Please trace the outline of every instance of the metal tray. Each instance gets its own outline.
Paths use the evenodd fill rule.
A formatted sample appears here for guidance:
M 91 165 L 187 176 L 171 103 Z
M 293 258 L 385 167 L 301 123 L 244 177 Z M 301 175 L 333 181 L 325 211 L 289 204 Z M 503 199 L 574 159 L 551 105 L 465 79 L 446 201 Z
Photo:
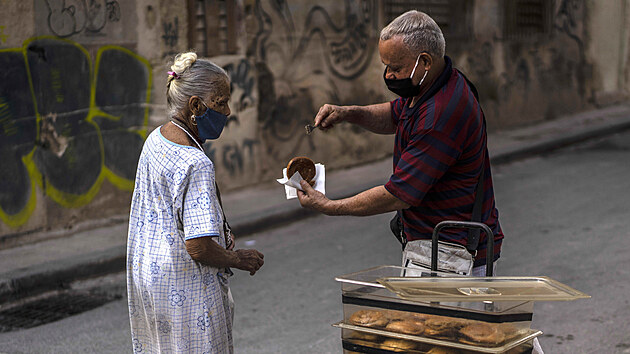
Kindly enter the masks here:
M 394 338 L 409 340 L 417 342 L 460 349 L 473 351 L 483 353 L 503 353 L 506 351 L 533 339 L 534 338 L 539 336 L 544 332 L 537 330 L 527 330 L 521 335 L 499 346 L 493 347 L 477 346 L 463 343 L 405 334 L 397 333 L 379 329 L 364 327 L 348 324 L 343 321 L 335 323 L 332 326 L 339 328 L 378 335 Z
M 566 285 L 544 276 L 535 277 L 386 277 L 376 280 L 381 284 L 401 298 L 422 301 L 459 301 L 463 302 L 470 301 L 567 301 L 591 297 Z

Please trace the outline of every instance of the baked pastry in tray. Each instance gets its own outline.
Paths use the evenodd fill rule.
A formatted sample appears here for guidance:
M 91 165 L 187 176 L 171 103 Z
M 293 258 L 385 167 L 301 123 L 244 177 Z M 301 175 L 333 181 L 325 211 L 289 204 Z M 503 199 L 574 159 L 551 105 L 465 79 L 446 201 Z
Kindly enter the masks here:
M 384 328 L 389 322 L 389 320 L 382 311 L 370 310 L 359 310 L 352 314 L 349 319 L 349 323 L 360 326 L 378 328 Z

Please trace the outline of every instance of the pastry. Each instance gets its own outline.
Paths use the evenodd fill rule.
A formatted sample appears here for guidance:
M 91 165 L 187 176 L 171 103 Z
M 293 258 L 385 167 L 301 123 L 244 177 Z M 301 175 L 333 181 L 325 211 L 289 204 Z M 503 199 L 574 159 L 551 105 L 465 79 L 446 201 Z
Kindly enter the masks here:
M 391 321 L 396 321 L 405 320 L 409 318 L 410 318 L 410 314 L 406 312 L 394 310 L 384 310 L 383 312 L 386 317 Z
M 455 318 L 439 316 L 435 316 L 428 319 L 424 322 L 425 326 L 424 334 L 428 336 L 437 338 L 442 339 L 451 339 L 455 337 L 459 329 L 467 325 L 470 321 Z
M 351 339 L 374 343 L 376 342 L 380 342 L 381 341 L 383 337 L 380 336 L 375 334 L 362 332 L 358 331 L 353 331 L 350 337 Z
M 458 354 L 459 352 L 458 350 L 450 348 L 442 347 L 435 347 L 433 348 L 426 353 L 429 354 Z
M 349 319 L 350 323 L 355 325 L 367 327 L 385 327 L 389 321 L 386 317 L 381 311 L 369 310 L 359 310 L 351 315 Z
M 403 352 L 403 351 L 416 349 L 416 345 L 413 341 L 400 339 L 388 338 L 381 344 L 381 348 L 384 349 Z
M 314 185 L 314 179 L 316 172 L 315 164 L 310 158 L 306 157 L 295 157 L 290 160 L 287 166 L 287 178 L 291 178 L 296 172 L 299 172 L 300 176 L 311 185 Z
M 424 323 L 415 321 L 409 319 L 407 320 L 400 320 L 392 321 L 387 325 L 385 329 L 392 332 L 407 334 L 414 335 L 419 335 L 423 333 L 425 329 Z
M 460 342 L 468 344 L 478 345 L 495 346 L 505 341 L 505 335 L 498 325 L 481 322 L 477 322 L 467 325 L 459 330 L 459 334 L 461 335 Z

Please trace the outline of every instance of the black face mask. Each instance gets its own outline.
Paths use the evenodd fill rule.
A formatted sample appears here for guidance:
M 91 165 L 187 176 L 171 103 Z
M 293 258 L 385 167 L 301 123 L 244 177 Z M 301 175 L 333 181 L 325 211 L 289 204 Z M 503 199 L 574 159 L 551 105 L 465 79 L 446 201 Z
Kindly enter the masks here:
M 399 79 L 386 79 L 387 68 L 385 69 L 383 77 L 386 84 L 389 90 L 403 98 L 415 97 L 420 93 L 420 89 L 421 85 L 426 77 L 428 71 L 425 71 L 425 73 L 418 85 L 413 85 L 412 78 L 414 74 L 419 61 L 420 54 L 417 59 L 411 74 L 409 78 Z

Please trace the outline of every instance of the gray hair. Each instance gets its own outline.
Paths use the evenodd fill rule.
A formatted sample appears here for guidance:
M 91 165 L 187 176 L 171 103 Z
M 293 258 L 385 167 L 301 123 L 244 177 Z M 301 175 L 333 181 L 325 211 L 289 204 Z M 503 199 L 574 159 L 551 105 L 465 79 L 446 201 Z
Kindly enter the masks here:
M 424 13 L 416 10 L 412 10 L 402 14 L 396 18 L 383 29 L 380 34 L 380 40 L 384 41 L 398 35 L 402 36 L 403 42 L 410 50 L 413 53 L 417 55 L 425 51 L 435 58 L 442 58 L 445 54 L 445 49 L 446 43 L 442 32 L 438 25 L 431 17 Z
M 186 110 L 191 96 L 198 96 L 204 99 L 210 94 L 215 91 L 220 84 L 226 81 L 229 83 L 230 79 L 225 70 L 207 59 L 198 59 L 197 54 L 193 52 L 179 53 L 175 58 L 169 74 L 166 96 L 169 117 L 175 117 L 178 113 Z

